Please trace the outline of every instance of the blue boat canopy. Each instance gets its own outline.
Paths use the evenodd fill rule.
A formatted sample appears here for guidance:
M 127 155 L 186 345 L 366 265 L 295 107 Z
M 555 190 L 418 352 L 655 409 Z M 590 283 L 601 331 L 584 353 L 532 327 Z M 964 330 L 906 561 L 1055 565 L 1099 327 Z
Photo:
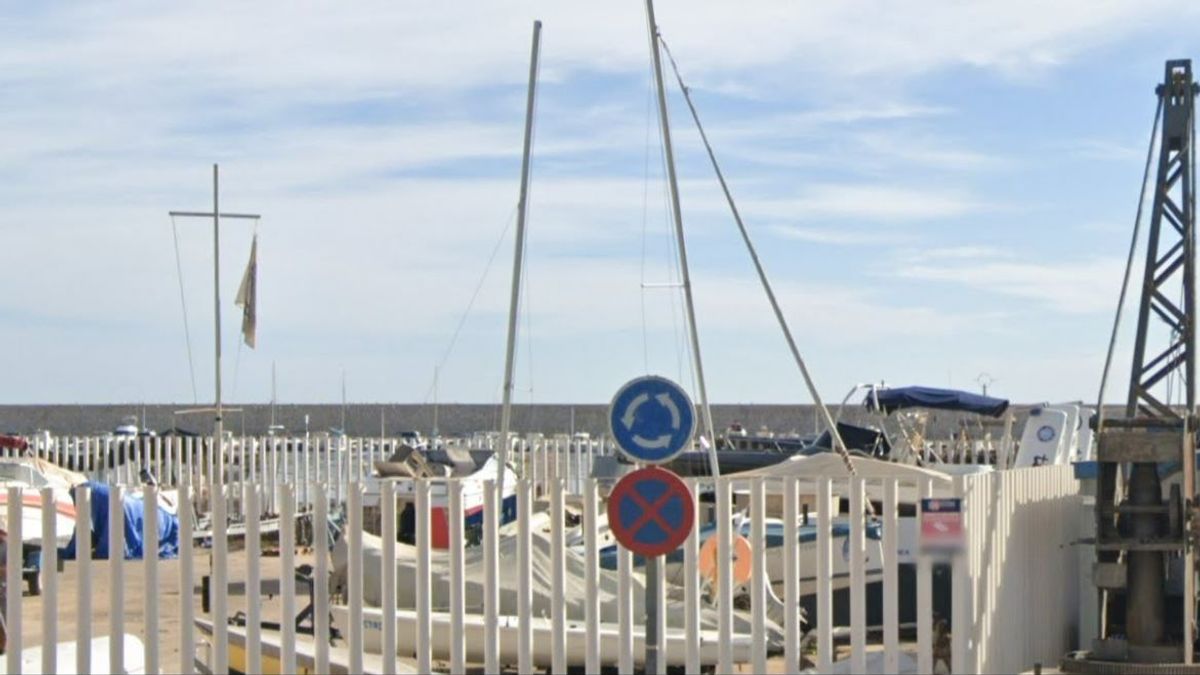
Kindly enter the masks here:
M 1009 401 L 963 391 L 917 386 L 895 388 L 880 388 L 868 393 L 863 404 L 868 408 L 889 414 L 897 410 L 916 407 L 976 413 L 993 417 L 999 417 L 1008 409 Z

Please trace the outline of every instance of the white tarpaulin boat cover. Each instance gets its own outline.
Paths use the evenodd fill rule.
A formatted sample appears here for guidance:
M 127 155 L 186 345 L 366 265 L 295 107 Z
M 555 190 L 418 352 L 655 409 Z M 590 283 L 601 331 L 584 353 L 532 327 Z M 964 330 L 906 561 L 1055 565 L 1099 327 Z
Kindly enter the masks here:
M 532 539 L 532 615 L 551 617 L 552 579 L 552 561 L 548 516 L 542 512 L 531 519 Z M 514 523 L 502 530 L 499 545 L 500 615 L 517 615 L 518 561 Z M 564 552 L 565 565 L 564 596 L 569 621 L 584 621 L 587 595 L 584 559 L 578 552 L 566 548 Z M 485 566 L 483 549 L 472 547 L 464 550 L 465 609 L 468 613 L 483 614 Z M 364 603 L 373 606 L 381 606 L 381 564 L 382 542 L 379 537 L 363 533 L 363 583 Z M 416 549 L 411 545 L 396 543 L 397 591 L 397 608 L 415 608 Z M 446 551 L 430 550 L 433 611 L 447 611 L 449 607 L 449 557 Z M 602 623 L 618 624 L 618 572 L 600 569 L 598 576 L 599 615 Z M 684 626 L 684 603 L 682 588 L 667 586 L 667 607 L 669 625 Z M 347 546 L 345 536 L 335 543 L 333 552 L 334 584 L 338 587 L 345 583 L 347 568 Z M 644 623 L 644 576 L 635 572 L 632 576 L 633 617 L 635 626 Z M 733 632 L 749 632 L 751 628 L 750 616 L 735 610 Z M 718 628 L 716 611 L 707 607 L 701 611 L 701 628 Z M 782 646 L 782 631 L 777 624 L 767 621 L 768 643 Z

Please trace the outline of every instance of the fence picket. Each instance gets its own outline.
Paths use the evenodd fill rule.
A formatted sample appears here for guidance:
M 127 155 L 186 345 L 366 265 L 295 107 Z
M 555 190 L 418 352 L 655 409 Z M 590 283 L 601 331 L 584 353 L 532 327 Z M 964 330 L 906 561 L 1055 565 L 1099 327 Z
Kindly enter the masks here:
M 618 654 L 618 669 L 621 674 L 633 673 L 633 623 L 632 578 L 633 560 L 632 553 L 623 546 L 618 546 L 617 550 L 618 566 L 618 641 L 619 645 Z
M 77 617 L 91 617 L 92 580 L 91 572 L 92 546 L 91 517 L 91 492 L 86 483 L 75 487 L 76 521 L 75 533 L 76 537 L 75 563 L 79 582 L 79 591 L 77 599 Z M 91 621 L 76 620 L 76 673 L 88 673 L 92 671 L 91 656 Z
M 464 556 L 463 523 L 464 515 L 462 482 L 457 479 L 449 479 L 446 483 L 449 503 L 447 513 L 449 535 L 450 573 L 450 610 L 451 628 L 446 638 L 449 643 L 449 649 L 452 674 L 457 675 L 464 673 L 466 668 L 464 636 L 465 591 L 463 573 Z
M 261 541 L 259 523 L 259 490 L 256 483 L 252 482 L 244 486 L 244 506 L 247 517 L 245 521 L 246 593 L 246 673 L 262 673 L 261 612 L 260 607 L 261 586 L 260 577 L 260 553 Z
M 784 672 L 798 672 L 801 668 L 800 641 L 800 601 L 799 585 L 801 577 L 800 562 L 800 545 L 798 527 L 798 478 L 789 477 L 784 479 L 783 501 L 784 534 L 783 547 L 784 558 L 783 577 L 784 584 L 785 652 Z
M 159 588 L 158 579 L 158 553 L 159 547 L 158 524 L 158 489 L 152 485 L 146 485 L 143 489 L 143 563 L 144 569 L 143 614 L 144 666 L 147 673 L 159 673 L 158 614 L 158 597 L 156 592 Z M 55 672 L 55 670 L 44 668 L 45 673 Z
M 552 672 L 566 672 L 567 664 L 565 579 L 566 575 L 565 558 L 565 551 L 563 495 L 565 484 L 561 477 L 556 476 L 550 484 L 551 500 L 550 518 L 551 522 L 551 576 L 552 590 L 551 595 L 552 647 Z M 557 443 L 554 456 L 558 457 L 561 453 Z
M 417 664 L 416 670 L 420 673 L 431 673 L 431 606 L 430 587 L 431 583 L 430 564 L 430 487 L 428 480 L 414 480 L 416 538 L 414 544 L 416 551 L 416 588 L 417 648 L 415 656 Z
M 584 511 L 585 561 L 586 615 L 585 619 L 586 633 L 585 672 L 596 673 L 600 672 L 600 643 L 599 626 L 600 618 L 598 577 L 599 573 L 599 550 L 597 536 L 598 485 L 595 479 L 590 478 L 585 481 L 583 507 Z M 487 672 L 497 672 L 489 668 Z
M 7 517 L 8 529 L 5 549 L 6 553 L 6 606 L 5 610 L 6 626 L 6 672 L 11 673 L 22 673 L 21 658 L 22 645 L 21 612 L 23 554 L 22 547 L 22 490 L 18 487 L 9 486 L 7 490 Z
M 328 523 L 328 486 L 322 483 L 317 485 L 313 526 L 313 550 L 315 561 L 314 635 L 316 671 L 320 673 L 329 673 L 330 622 L 329 607 L 330 603 L 328 565 L 329 540 Z
M 522 478 L 518 483 L 518 570 L 518 670 L 522 673 L 533 672 L 531 623 L 532 615 L 532 593 L 531 522 L 533 499 L 530 482 Z
M 730 481 L 718 481 L 716 485 L 716 498 L 718 578 L 718 606 L 719 654 L 717 671 L 723 673 L 733 672 L 732 637 L 732 605 L 733 601 L 731 485 Z
M 883 585 L 884 671 L 890 673 L 899 672 L 899 579 L 898 484 L 897 479 L 887 479 L 884 483 L 882 542 L 884 572 Z
M 43 543 L 41 550 L 41 575 L 43 582 L 42 599 L 42 642 L 43 646 L 41 667 L 43 673 L 58 673 L 56 655 L 58 614 L 57 609 L 57 512 L 53 488 L 45 487 L 40 492 L 41 517 L 41 539 Z
M 752 558 L 751 595 L 753 662 L 754 673 L 767 673 L 766 634 L 766 609 L 767 593 L 766 546 L 765 525 L 766 515 L 764 485 L 764 479 L 758 476 L 751 485 L 750 534 L 751 550 L 755 553 Z
M 347 589 L 349 608 L 349 619 L 347 628 L 349 648 L 349 671 L 354 674 L 363 672 L 364 639 L 363 634 L 363 531 L 362 492 L 360 484 L 356 481 L 347 486 L 347 520 L 348 566 Z
M 194 640 L 194 618 L 193 595 L 194 582 L 193 553 L 194 541 L 193 537 L 192 500 L 191 476 L 184 472 L 178 494 L 178 510 L 180 517 L 179 552 L 180 623 L 180 652 L 179 672 L 188 673 L 194 672 L 195 645 Z M 89 671 L 80 668 L 80 673 Z M 88 616 L 81 612 L 80 616 Z
M 109 639 L 109 672 L 116 673 L 124 672 L 124 614 L 123 589 L 124 527 L 109 527 L 108 549 L 110 616 Z M 123 523 L 123 490 L 121 485 L 112 485 L 109 494 L 109 510 L 108 514 L 110 523 Z
M 484 549 L 485 576 L 484 593 L 484 654 L 485 672 L 494 673 L 500 672 L 498 618 L 499 616 L 499 534 L 500 512 L 503 502 L 502 484 L 489 479 L 484 482 L 484 528 L 482 545 Z
M 700 637 L 700 578 L 699 571 L 700 525 L 700 514 L 696 481 L 688 481 L 689 497 L 692 503 L 692 511 L 696 514 L 697 524 L 692 530 L 684 544 L 684 575 L 683 579 L 685 598 L 685 617 L 686 652 L 685 672 L 696 673 L 701 670 Z M 598 672 L 594 669 L 589 666 L 588 672 Z
M 830 477 L 822 477 L 818 482 L 817 569 L 817 639 L 818 671 L 829 672 L 835 660 L 832 635 L 833 611 L 831 578 L 832 570 L 832 534 L 831 530 L 832 520 L 832 485 Z
M 298 672 L 296 666 L 295 643 L 295 566 L 294 562 L 296 519 L 296 491 L 292 485 L 286 484 L 279 489 L 280 533 L 279 537 L 280 545 L 281 622 L 281 672 L 288 673 Z
M 382 621 L 382 647 L 383 675 L 394 675 L 396 671 L 396 597 L 396 578 L 395 551 L 397 538 L 395 484 L 395 480 L 383 480 L 380 485 L 381 489 L 381 524 L 382 548 L 381 563 Z M 487 672 L 499 672 L 489 668 Z
M 851 656 L 851 671 L 859 673 L 866 672 L 866 603 L 865 548 L 866 544 L 864 528 L 864 482 L 862 478 L 853 477 L 849 479 L 850 495 L 850 532 L 849 546 L 850 568 Z

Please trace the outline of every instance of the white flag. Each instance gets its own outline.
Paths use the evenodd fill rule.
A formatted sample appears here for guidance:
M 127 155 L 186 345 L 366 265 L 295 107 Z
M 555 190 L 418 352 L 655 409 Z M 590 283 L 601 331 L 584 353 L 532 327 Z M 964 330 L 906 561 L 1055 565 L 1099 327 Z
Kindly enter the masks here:
M 252 241 L 252 246 L 249 260 L 236 296 L 235 304 L 243 309 L 242 332 L 245 344 L 251 348 L 255 348 L 256 336 L 256 279 L 257 263 L 256 259 L 257 243 L 257 234 Z

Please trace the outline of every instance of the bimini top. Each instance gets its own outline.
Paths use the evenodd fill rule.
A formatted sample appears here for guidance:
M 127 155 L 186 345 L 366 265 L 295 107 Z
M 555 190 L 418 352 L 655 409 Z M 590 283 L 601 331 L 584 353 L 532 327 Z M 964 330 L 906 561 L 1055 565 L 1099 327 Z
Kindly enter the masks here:
M 968 412 L 995 417 L 999 417 L 1008 409 L 1009 401 L 963 391 L 917 386 L 894 388 L 877 388 L 867 394 L 864 404 L 868 409 L 879 410 L 887 414 L 898 410 L 915 407 Z

